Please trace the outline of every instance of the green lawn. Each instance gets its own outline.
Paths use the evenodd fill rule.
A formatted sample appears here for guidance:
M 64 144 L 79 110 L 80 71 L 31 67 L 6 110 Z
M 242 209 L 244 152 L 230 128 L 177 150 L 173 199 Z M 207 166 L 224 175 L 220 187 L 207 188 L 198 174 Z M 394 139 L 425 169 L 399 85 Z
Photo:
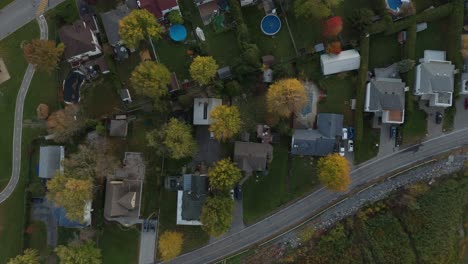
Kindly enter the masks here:
M 99 243 L 98 244 L 102 251 L 103 259 L 103 264 L 134 264 L 138 263 L 138 259 L 140 236 L 139 232 L 136 227 L 128 229 L 124 228 L 118 224 L 114 223 L 105 224 L 103 232 L 99 239 Z
M 192 226 L 176 225 L 177 201 L 177 192 L 164 190 L 162 192 L 161 199 L 159 225 L 159 234 L 161 234 L 165 231 L 178 231 L 182 233 L 184 237 L 184 241 L 182 249 L 182 252 L 187 252 L 193 250 L 202 246 L 208 243 L 209 237 L 207 233 L 203 231 L 200 226 Z
M 354 156 L 354 163 L 359 164 L 368 160 L 374 157 L 378 154 L 378 147 L 375 146 L 380 142 L 380 129 L 372 129 L 372 119 L 364 119 L 363 140 L 361 141 L 355 141 Z
M 191 62 L 191 58 L 187 54 L 188 48 L 185 44 L 177 43 L 173 42 L 168 39 L 164 39 L 157 42 L 156 45 L 157 54 L 158 54 L 160 62 L 166 66 L 171 72 L 175 72 L 180 83 L 181 82 L 186 79 L 190 79 L 189 71 L 188 70 Z
M 46 227 L 44 223 L 39 221 L 36 221 L 31 223 L 32 228 L 32 232 L 28 237 L 28 242 L 26 246 L 24 247 L 31 248 L 38 250 L 42 258 L 46 257 L 48 255 L 47 236 L 47 232 Z
M 407 114 L 405 118 L 405 122 L 402 127 L 403 135 L 403 145 L 407 145 L 415 143 L 425 137 L 427 132 L 427 114 L 422 110 L 418 109 L 416 101 L 414 104 L 414 108 L 411 114 Z
M 2 0 L 0 3 L 0 9 L 1 9 L 5 7 L 9 4 L 15 0 Z
M 448 46 L 447 43 L 447 35 L 449 22 L 448 24 L 448 19 L 443 19 L 436 21 L 427 23 L 429 27 L 425 30 L 417 33 L 416 46 L 416 58 L 418 59 L 424 57 L 424 50 L 439 50 L 446 51 Z
M 375 34 L 370 37 L 370 42 L 369 69 L 373 69 L 377 67 L 386 67 L 402 59 L 402 46 L 398 43 L 396 34 L 389 35 L 385 35 L 382 33 L 378 34 Z
M 354 125 L 354 118 L 353 113 L 351 109 L 350 101 L 354 96 L 355 92 L 356 76 L 354 73 L 346 73 L 344 74 L 334 75 L 330 77 L 323 79 L 319 82 L 319 87 L 326 93 L 326 97 L 321 101 L 317 105 L 318 109 L 318 113 L 335 113 L 344 115 L 344 124 L 350 126 Z
M 288 166 L 287 168 L 289 138 L 283 138 L 280 144 L 275 144 L 274 147 L 273 161 L 271 162 L 268 175 L 252 175 L 243 186 L 243 196 L 244 222 L 249 225 L 270 213 L 282 205 L 310 191 L 319 184 L 315 172 L 315 164 L 311 158 L 293 157 L 292 166 L 292 178 L 288 180 Z
M 265 15 L 263 9 L 261 10 L 255 6 L 250 6 L 248 7 L 243 7 L 242 10 L 243 16 L 248 28 L 253 42 L 257 44 L 260 50 L 260 55 L 262 56 L 270 54 L 275 56 L 276 61 L 280 63 L 287 61 L 291 58 L 296 56 L 295 50 L 293 45 L 285 23 L 284 19 L 282 19 L 282 24 L 283 26 L 279 33 L 273 37 L 267 36 L 261 31 L 260 27 L 260 23 L 262 19 Z
M 110 74 L 100 77 L 95 80 L 93 80 L 91 84 L 87 84 L 85 89 L 81 92 L 81 106 L 83 110 L 87 117 L 91 118 L 100 119 L 106 117 L 111 117 L 113 113 L 118 112 L 118 109 L 122 109 L 121 104 L 120 96 L 117 90 L 113 85 L 113 83 Z

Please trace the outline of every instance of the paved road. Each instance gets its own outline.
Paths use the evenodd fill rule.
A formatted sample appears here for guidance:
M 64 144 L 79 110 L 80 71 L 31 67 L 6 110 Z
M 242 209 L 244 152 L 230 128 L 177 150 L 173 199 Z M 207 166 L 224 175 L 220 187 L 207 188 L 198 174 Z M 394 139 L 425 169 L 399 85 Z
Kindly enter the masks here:
M 4 202 L 13 192 L 18 182 L 20 177 L 21 161 L 21 149 L 23 122 L 23 114 L 24 102 L 32 79 L 35 72 L 35 67 L 31 64 L 29 64 L 24 75 L 23 80 L 19 89 L 16 101 L 14 121 L 14 129 L 12 149 L 12 174 L 10 180 L 8 184 L 0 193 L 0 203 Z M 48 35 L 48 28 L 47 23 L 44 17 L 40 15 L 37 19 L 40 29 L 40 39 L 47 39 Z M 2 14 L 0 14 L 0 27 L 4 27 L 1 21 Z
M 199 249 L 180 256 L 169 263 L 182 263 L 186 264 L 195 263 L 210 263 L 241 250 L 266 239 L 286 229 L 289 229 L 318 212 L 322 208 L 331 204 L 346 193 L 339 194 L 330 192 L 322 188 L 313 193 L 257 223 L 247 227 L 240 231 Z M 349 191 L 357 189 L 365 183 L 380 177 L 396 170 L 421 161 L 442 152 L 447 151 L 468 143 L 468 128 L 460 130 L 425 141 L 421 145 L 414 146 L 368 162 L 354 168 L 351 173 L 352 183 L 350 186 Z
M 36 12 L 39 4 L 39 0 L 16 0 L 7 6 L 0 10 L 0 40 L 1 40 L 25 25 L 26 24 L 36 18 Z M 63 2 L 65 0 L 49 0 L 49 5 L 47 9 L 50 9 Z

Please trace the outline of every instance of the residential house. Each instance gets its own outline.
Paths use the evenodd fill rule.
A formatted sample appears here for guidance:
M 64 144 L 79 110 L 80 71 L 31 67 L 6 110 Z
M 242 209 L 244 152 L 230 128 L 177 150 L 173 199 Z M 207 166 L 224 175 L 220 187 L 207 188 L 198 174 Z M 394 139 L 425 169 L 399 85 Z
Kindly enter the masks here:
M 374 78 L 369 82 L 367 84 L 364 112 L 371 112 L 375 113 L 375 117 L 380 117 L 383 123 L 400 124 L 404 123 L 405 107 L 405 83 L 400 80 L 402 79 L 392 78 Z
M 160 21 L 164 20 L 164 16 L 168 13 L 175 10 L 179 11 L 180 9 L 177 0 L 140 0 L 137 2 L 140 9 L 145 9 L 151 13 L 156 17 L 158 21 Z
M 356 70 L 360 68 L 360 54 L 356 50 L 352 49 L 343 51 L 337 55 L 331 54 L 324 54 L 320 56 L 320 60 L 322 71 L 324 75 L 328 75 L 347 71 Z
M 424 50 L 424 58 L 420 60 L 421 63 L 416 68 L 416 75 L 414 95 L 420 96 L 420 100 L 425 100 L 429 101 L 429 106 L 434 107 L 448 107 L 452 106 L 452 100 L 454 88 L 454 79 L 455 67 L 451 62 L 446 60 L 446 51 Z
M 62 164 L 64 160 L 65 155 L 64 146 L 40 146 L 39 165 L 39 178 L 44 179 L 50 179 L 54 177 L 57 171 L 63 172 L 64 169 Z
M 144 162 L 142 153 L 134 152 L 126 152 L 123 163 L 123 167 L 116 170 L 114 174 L 107 177 L 104 210 L 104 216 L 107 221 L 116 221 L 125 226 L 130 226 L 139 222 L 143 185 L 146 169 Z
M 253 172 L 261 171 L 265 171 L 273 158 L 273 149 L 272 145 L 263 143 L 246 142 L 236 141 L 234 148 L 234 161 L 237 165 L 241 171 L 242 171 L 248 176 L 252 175 Z
M 183 175 L 183 179 L 182 190 L 178 190 L 177 201 L 177 206 L 176 225 L 202 225 L 200 219 L 202 208 L 206 199 L 208 192 L 208 180 L 206 175 L 194 175 L 189 174 Z
M 196 125 L 210 125 L 211 123 L 210 114 L 212 110 L 216 107 L 223 104 L 221 99 L 213 98 L 195 98 L 194 101 L 194 105 L 193 124 Z
M 343 115 L 339 114 L 321 113 L 317 117 L 317 129 L 295 129 L 292 139 L 291 148 L 291 154 L 296 155 L 325 156 L 336 151 L 342 137 L 343 119 Z
M 77 63 L 88 60 L 91 57 L 99 55 L 102 53 L 102 48 L 101 48 L 96 35 L 90 27 L 86 23 L 81 20 L 79 20 L 70 25 L 63 26 L 59 30 L 59 36 L 61 41 L 65 46 L 64 55 L 68 62 L 73 63 Z
M 125 17 L 130 14 L 131 10 L 125 5 L 121 5 L 114 9 L 100 14 L 102 23 L 104 27 L 106 34 L 108 42 L 112 47 L 117 47 L 123 44 L 119 34 L 119 21 Z
M 84 73 L 79 70 L 74 70 L 72 71 L 71 71 L 63 82 L 63 99 L 66 104 L 76 104 L 80 102 L 80 90 L 81 88 L 84 84 L 86 79 Z
M 208 25 L 216 14 L 218 14 L 220 8 L 219 5 L 218 0 L 194 0 L 199 10 L 200 15 L 204 25 Z

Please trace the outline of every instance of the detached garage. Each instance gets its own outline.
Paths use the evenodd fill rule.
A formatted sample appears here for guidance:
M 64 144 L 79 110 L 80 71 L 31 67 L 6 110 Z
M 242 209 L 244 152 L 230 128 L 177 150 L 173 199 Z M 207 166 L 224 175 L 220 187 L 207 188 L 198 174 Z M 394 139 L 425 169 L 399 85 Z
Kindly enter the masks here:
M 360 54 L 356 50 L 352 49 L 350 50 L 342 51 L 339 55 L 327 54 L 321 55 L 320 59 L 322 71 L 324 75 L 328 75 L 343 72 L 359 69 L 360 65 Z

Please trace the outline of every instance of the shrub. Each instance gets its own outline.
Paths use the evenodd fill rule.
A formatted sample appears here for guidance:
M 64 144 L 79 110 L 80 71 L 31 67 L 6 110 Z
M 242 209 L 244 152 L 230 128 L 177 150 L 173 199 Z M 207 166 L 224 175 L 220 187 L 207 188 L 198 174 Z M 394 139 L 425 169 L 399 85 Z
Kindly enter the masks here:
M 359 31 L 362 32 L 366 31 L 368 27 L 372 24 L 372 18 L 374 15 L 373 11 L 367 8 L 361 8 L 359 9 L 355 9 L 348 18 L 350 22 L 353 27 L 354 28 Z
M 167 15 L 167 17 L 171 24 L 183 24 L 184 22 L 183 18 L 181 14 L 178 10 L 176 10 L 169 12 Z

